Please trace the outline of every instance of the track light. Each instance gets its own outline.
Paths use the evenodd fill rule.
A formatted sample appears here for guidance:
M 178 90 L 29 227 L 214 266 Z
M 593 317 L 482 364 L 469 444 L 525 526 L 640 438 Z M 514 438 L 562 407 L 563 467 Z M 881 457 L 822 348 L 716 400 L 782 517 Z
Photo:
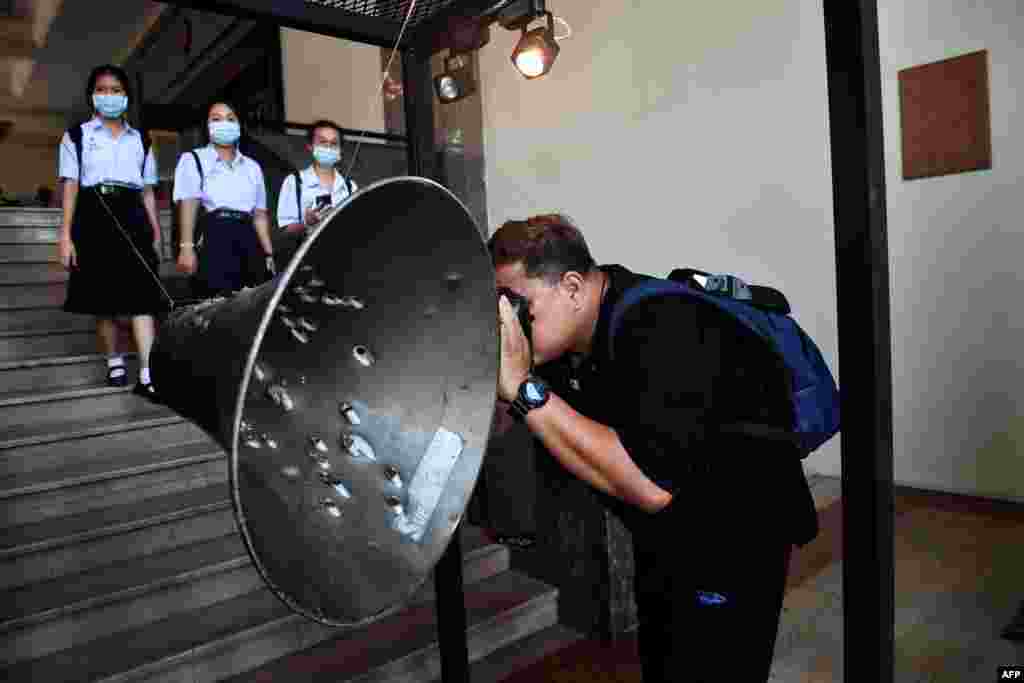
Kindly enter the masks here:
M 544 75 L 549 72 L 560 50 L 554 36 L 553 15 L 549 12 L 544 12 L 548 22 L 546 27 L 539 27 L 527 32 L 526 25 L 522 26 L 522 35 L 511 56 L 511 61 L 519 72 L 527 79 L 533 79 Z
M 440 102 L 447 104 L 463 98 L 475 92 L 476 88 L 468 62 L 463 54 L 457 54 L 452 51 L 444 61 L 445 67 L 444 72 L 433 79 L 436 93 Z

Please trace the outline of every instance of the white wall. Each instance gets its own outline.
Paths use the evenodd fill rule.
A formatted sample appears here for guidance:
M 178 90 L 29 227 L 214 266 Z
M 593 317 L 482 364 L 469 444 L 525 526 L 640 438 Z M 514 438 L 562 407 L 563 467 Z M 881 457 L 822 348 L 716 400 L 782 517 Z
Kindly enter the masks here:
M 819 3 L 772 0 L 754 3 L 725 0 L 715 3 L 645 3 L 641 11 L 625 0 L 597 3 L 580 0 L 559 0 L 548 5 L 573 28 L 551 72 L 541 80 L 525 81 L 508 60 L 518 35 L 496 28 L 481 55 L 488 207 L 492 231 L 507 219 L 556 210 L 568 213 L 582 226 L 596 260 L 623 264 L 634 270 L 663 276 L 676 266 L 739 273 L 751 282 L 774 285 L 786 293 L 802 326 L 811 334 L 838 376 L 833 224 L 823 20 Z M 834 439 L 806 461 L 809 469 L 839 472 L 839 438 Z
M 383 104 L 380 89 L 383 71 L 380 48 L 287 28 L 281 28 L 285 99 L 285 116 L 288 121 L 299 123 L 309 123 L 322 118 L 332 119 L 343 127 L 378 132 L 385 130 Z
M 582 225 L 596 259 L 656 275 L 687 265 L 737 273 L 754 282 L 777 286 L 788 295 L 798 321 L 815 338 L 838 378 L 835 272 L 824 28 L 820 3 L 777 0 L 751 3 L 728 0 L 712 4 L 648 3 L 636 9 L 627 1 L 558 0 L 549 4 L 573 29 L 550 75 L 531 83 L 519 77 L 508 59 L 518 35 L 496 28 L 481 55 L 488 204 L 492 232 L 504 220 L 552 210 L 566 211 Z M 1013 349 L 1023 348 L 1018 260 L 1024 256 L 1022 230 L 1011 192 L 1020 185 L 1022 133 L 1011 134 L 1010 119 L 1019 106 L 1010 68 L 1024 63 L 1013 36 L 1024 35 L 1024 23 L 1014 2 L 993 10 L 950 1 L 880 0 L 880 13 L 892 299 L 895 476 L 898 483 L 1001 497 L 1024 497 L 1022 405 L 1015 391 L 1023 375 Z M 901 179 L 897 69 L 983 48 L 991 50 L 994 171 L 906 182 Z M 841 469 L 838 437 L 806 461 L 807 469 L 837 476 Z
M 1020 73 L 1024 63 L 1024 15 L 1016 2 L 961 3 L 948 0 L 888 0 L 880 3 L 879 12 L 891 270 L 896 478 L 932 488 L 968 492 L 995 497 L 1024 498 L 1024 411 L 1019 391 L 1024 379 L 1019 354 L 1024 345 L 1020 261 L 1024 256 L 1021 196 L 1024 165 L 1024 134 L 1019 126 L 1021 105 Z M 898 70 L 984 49 L 989 51 L 993 160 L 993 170 L 908 181 L 903 181 L 900 136 Z

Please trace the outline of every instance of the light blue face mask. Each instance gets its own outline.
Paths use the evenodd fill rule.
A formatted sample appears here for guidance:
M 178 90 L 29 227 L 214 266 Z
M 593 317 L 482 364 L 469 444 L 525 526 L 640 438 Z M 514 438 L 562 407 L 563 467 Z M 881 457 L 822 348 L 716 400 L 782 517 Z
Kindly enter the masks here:
M 313 147 L 313 157 L 321 166 L 328 167 L 332 167 L 340 160 L 340 150 L 334 147 L 317 145 Z
M 94 94 L 92 97 L 95 110 L 99 112 L 104 117 L 110 119 L 119 118 L 126 111 L 127 107 L 128 99 L 126 95 L 110 94 Z
M 209 122 L 208 127 L 211 141 L 215 144 L 220 145 L 232 145 L 236 143 L 240 136 L 240 125 L 234 121 L 221 120 Z

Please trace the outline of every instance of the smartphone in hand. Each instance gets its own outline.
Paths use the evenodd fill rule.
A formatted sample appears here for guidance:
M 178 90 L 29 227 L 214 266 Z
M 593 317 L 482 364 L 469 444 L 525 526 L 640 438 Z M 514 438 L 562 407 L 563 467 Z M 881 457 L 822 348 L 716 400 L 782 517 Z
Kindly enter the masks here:
M 331 204 L 331 199 L 330 195 L 321 195 L 316 198 L 315 203 L 315 209 L 318 213 L 326 210 L 330 208 Z

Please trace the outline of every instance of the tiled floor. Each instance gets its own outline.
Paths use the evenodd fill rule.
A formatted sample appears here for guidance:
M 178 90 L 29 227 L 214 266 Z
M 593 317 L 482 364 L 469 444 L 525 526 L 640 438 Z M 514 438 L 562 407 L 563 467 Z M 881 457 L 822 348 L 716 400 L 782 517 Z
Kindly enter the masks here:
M 926 493 L 900 489 L 896 493 L 895 552 L 895 680 L 899 683 L 968 683 L 994 681 L 998 665 L 1024 665 L 1024 643 L 1002 640 L 998 634 L 1011 620 L 1024 597 L 1024 506 L 939 493 Z M 776 648 L 772 680 L 782 683 L 827 683 L 843 681 L 842 540 L 840 479 L 815 476 L 811 480 L 823 532 L 809 545 L 795 553 Z M 634 642 L 629 639 L 612 646 L 584 640 L 505 679 L 505 683 L 599 681 L 610 683 L 637 683 L 640 677 Z

